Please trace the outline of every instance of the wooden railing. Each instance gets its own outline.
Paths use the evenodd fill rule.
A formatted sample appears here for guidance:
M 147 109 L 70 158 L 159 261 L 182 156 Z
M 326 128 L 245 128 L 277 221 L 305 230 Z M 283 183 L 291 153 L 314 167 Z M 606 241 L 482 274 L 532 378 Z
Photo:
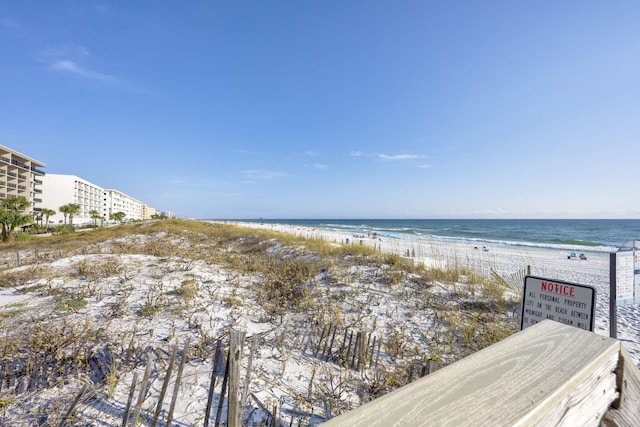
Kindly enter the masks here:
M 326 422 L 323 426 L 474 426 L 640 426 L 640 373 L 627 352 L 619 341 L 549 320 L 545 320 L 404 387 Z

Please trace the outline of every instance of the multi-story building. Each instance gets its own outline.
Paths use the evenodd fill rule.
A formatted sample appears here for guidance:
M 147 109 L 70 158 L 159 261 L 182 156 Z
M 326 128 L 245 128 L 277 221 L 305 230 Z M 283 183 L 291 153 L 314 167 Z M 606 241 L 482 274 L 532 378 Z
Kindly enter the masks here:
M 24 211 L 25 214 L 38 215 L 42 208 L 42 197 L 43 191 L 42 186 L 45 173 L 40 168 L 45 167 L 45 164 L 4 146 L 0 145 L 0 199 L 12 197 L 23 197 L 30 202 L 30 206 Z
M 56 225 L 64 223 L 64 214 L 59 212 L 59 208 L 64 205 L 73 204 L 78 204 L 80 208 L 79 212 L 73 216 L 73 224 L 77 225 L 90 223 L 94 221 L 92 217 L 92 211 L 102 215 L 103 192 L 102 188 L 83 179 L 73 175 L 53 174 L 47 174 L 43 181 L 42 207 L 45 208 L 55 210 L 57 213 L 49 217 L 49 224 Z
M 125 221 L 145 219 L 143 215 L 143 203 L 130 196 L 115 189 L 104 189 L 83 179 L 73 175 L 47 174 L 43 187 L 43 207 L 58 211 L 60 207 L 71 203 L 80 205 L 80 210 L 73 218 L 73 224 L 78 225 L 90 223 L 94 221 L 92 213 L 98 213 L 107 221 L 111 220 L 111 215 L 118 212 L 123 212 Z M 57 212 L 49 218 L 49 224 L 64 224 L 64 213 Z M 147 211 L 154 208 L 146 207 Z
M 146 204 L 142 204 L 142 219 L 145 220 L 153 219 L 157 214 L 158 216 L 158 211 L 154 208 L 151 207 Z
M 103 193 L 102 214 L 108 221 L 113 213 L 123 212 L 125 214 L 124 221 L 143 220 L 143 203 L 130 196 L 115 189 L 104 189 Z

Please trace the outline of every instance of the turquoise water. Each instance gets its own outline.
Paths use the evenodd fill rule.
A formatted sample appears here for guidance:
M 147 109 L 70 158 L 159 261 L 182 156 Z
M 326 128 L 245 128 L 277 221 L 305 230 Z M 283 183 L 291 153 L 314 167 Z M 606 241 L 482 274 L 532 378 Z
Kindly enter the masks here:
M 402 219 L 277 219 L 263 220 L 241 220 L 247 222 L 256 222 L 268 224 L 289 224 L 345 232 L 345 234 L 368 234 L 373 232 L 390 237 L 462 241 L 478 245 L 511 245 L 542 248 L 550 248 L 583 252 L 613 252 L 627 241 L 640 240 L 640 219 L 611 219 L 607 220 L 585 219 L 435 219 L 406 220 Z

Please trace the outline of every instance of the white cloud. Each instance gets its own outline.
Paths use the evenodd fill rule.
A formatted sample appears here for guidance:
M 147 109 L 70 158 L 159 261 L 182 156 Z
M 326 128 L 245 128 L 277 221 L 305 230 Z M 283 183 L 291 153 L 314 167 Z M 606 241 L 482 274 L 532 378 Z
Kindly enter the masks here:
M 21 35 L 25 32 L 23 26 L 18 22 L 10 18 L 6 17 L 0 17 L 0 28 L 4 28 L 14 35 Z
M 118 83 L 119 79 L 111 75 L 95 71 L 78 64 L 90 56 L 89 49 L 80 44 L 60 44 L 62 45 L 49 46 L 36 54 L 35 59 L 40 62 L 46 64 L 47 68 L 54 71 L 63 72 L 78 76 L 87 79 L 95 80 L 112 83 Z
M 36 54 L 36 59 L 42 62 L 49 62 L 60 59 L 78 59 L 88 57 L 90 54 L 89 50 L 83 45 L 70 43 L 53 46 L 48 46 Z
M 277 179 L 282 177 L 289 176 L 287 174 L 280 172 L 263 169 L 256 169 L 252 170 L 245 170 L 240 172 L 247 178 L 253 180 L 268 180 Z
M 72 61 L 68 60 L 56 60 L 49 64 L 49 68 L 55 70 L 66 72 L 80 76 L 86 78 L 95 80 L 99 80 L 109 82 L 115 82 L 118 80 L 114 77 L 106 74 L 99 73 L 82 68 Z
M 353 157 L 374 157 L 384 161 L 399 161 L 425 158 L 425 156 L 416 154 L 406 154 L 408 153 L 396 154 L 372 153 L 367 153 L 357 150 L 352 150 L 350 154 Z
M 325 164 L 321 164 L 317 163 L 313 165 L 314 168 L 319 170 L 323 170 L 329 167 Z
M 392 160 L 390 161 L 399 160 L 404 160 L 417 159 L 424 158 L 424 156 L 412 154 L 399 154 L 393 155 L 381 154 L 377 154 L 377 157 L 383 160 Z

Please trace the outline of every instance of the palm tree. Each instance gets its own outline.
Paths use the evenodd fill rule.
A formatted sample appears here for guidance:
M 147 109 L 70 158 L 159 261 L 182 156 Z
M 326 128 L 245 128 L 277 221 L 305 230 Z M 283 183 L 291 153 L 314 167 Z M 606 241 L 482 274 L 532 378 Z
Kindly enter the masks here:
M 26 224 L 34 220 L 31 215 L 24 215 L 14 210 L 0 209 L 0 214 L 1 234 L 3 241 L 12 241 L 14 237 L 13 231 L 14 231 L 16 227 Z
M 41 228 L 47 228 L 49 223 L 49 217 L 53 215 L 55 215 L 56 211 L 52 209 L 44 208 L 41 211 L 42 218 L 43 216 L 45 221 L 41 222 Z M 45 227 L 44 223 L 45 224 L 47 225 Z
M 21 211 L 28 207 L 30 203 L 25 197 L 21 196 L 12 196 L 4 199 L 0 201 L 3 208 L 15 211 Z
M 3 241 L 12 241 L 14 236 L 13 233 L 16 227 L 27 224 L 33 221 L 33 217 L 30 215 L 25 215 L 18 212 L 23 210 L 31 204 L 25 197 L 19 196 L 12 196 L 4 199 L 0 200 L 0 212 L 1 236 Z
M 73 216 L 79 213 L 81 208 L 82 207 L 78 204 L 73 203 L 66 205 L 68 206 L 69 224 L 71 226 L 73 226 Z
M 63 213 L 64 217 L 64 225 L 68 224 L 67 223 L 67 219 L 69 212 L 69 204 L 58 207 L 60 208 L 59 209 L 59 212 Z
M 126 213 L 120 211 L 118 212 L 117 212 L 110 214 L 109 219 L 112 220 L 117 221 L 121 221 L 126 217 Z
M 93 219 L 93 223 L 94 227 L 97 227 L 97 220 L 101 220 L 104 219 L 102 215 L 100 215 L 98 211 L 94 210 L 92 210 L 89 212 L 92 219 Z

